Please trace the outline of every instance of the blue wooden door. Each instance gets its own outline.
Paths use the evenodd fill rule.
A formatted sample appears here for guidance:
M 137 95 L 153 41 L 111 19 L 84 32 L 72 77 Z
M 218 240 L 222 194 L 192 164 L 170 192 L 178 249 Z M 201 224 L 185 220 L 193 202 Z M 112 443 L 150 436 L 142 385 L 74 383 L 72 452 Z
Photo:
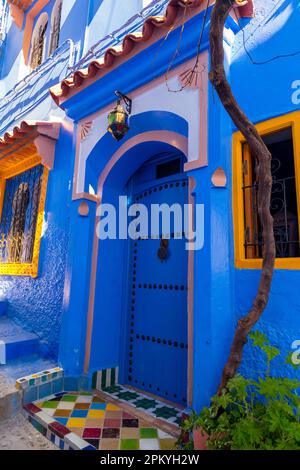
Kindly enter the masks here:
M 161 259 L 159 252 L 162 241 L 161 226 L 158 233 L 152 233 L 149 238 L 131 241 L 129 265 L 129 307 L 127 327 L 126 380 L 129 385 L 152 393 L 172 401 L 186 405 L 187 394 L 187 275 L 188 253 L 185 249 L 186 239 L 176 239 L 174 232 L 174 224 L 172 220 L 168 245 Z M 188 199 L 188 185 L 186 177 L 180 172 L 166 177 L 147 181 L 141 185 L 140 180 L 146 180 L 143 171 L 133 185 L 133 202 L 143 204 L 150 210 L 151 204 L 180 204 L 182 210 Z M 153 176 L 153 167 L 148 167 L 148 173 Z

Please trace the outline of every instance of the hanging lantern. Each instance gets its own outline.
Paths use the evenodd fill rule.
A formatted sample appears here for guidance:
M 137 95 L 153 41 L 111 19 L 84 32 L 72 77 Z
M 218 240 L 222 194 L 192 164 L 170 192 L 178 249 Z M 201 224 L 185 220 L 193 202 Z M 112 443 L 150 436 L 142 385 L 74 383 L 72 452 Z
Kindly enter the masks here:
M 125 95 L 118 91 L 116 91 L 115 94 L 119 98 L 115 107 L 108 115 L 108 130 L 117 141 L 119 141 L 125 136 L 129 129 L 129 117 L 131 113 L 132 105 L 132 100 Z M 124 105 L 125 106 L 121 105 L 123 100 Z

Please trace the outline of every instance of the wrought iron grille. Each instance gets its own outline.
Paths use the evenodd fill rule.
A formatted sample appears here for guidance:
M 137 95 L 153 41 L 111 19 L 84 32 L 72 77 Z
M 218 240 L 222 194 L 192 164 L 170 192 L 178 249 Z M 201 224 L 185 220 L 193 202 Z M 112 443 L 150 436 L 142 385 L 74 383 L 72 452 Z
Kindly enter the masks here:
M 48 22 L 45 23 L 47 24 L 39 26 L 39 29 L 37 37 L 35 37 L 32 48 L 31 59 L 31 68 L 34 69 L 41 65 L 42 64 L 44 51 L 45 38 Z
M 54 18 L 51 33 L 49 55 L 52 55 L 54 51 L 58 48 L 60 35 L 61 21 L 62 6 L 62 2 L 61 2 L 58 7 L 57 13 L 56 14 Z
M 43 165 L 39 165 L 13 177 L 7 179 L 5 189 L 0 226 L 0 263 L 29 263 L 32 261 L 35 238 L 36 228 L 40 197 L 43 169 Z
M 272 158 L 272 173 L 273 179 L 271 201 L 271 211 L 274 221 L 274 232 L 276 247 L 276 257 L 281 258 L 300 257 L 300 252 L 298 221 L 296 195 L 296 183 L 294 174 L 283 178 L 278 178 L 276 173 L 280 171 L 282 163 L 277 159 Z M 261 258 L 263 254 L 262 230 L 258 215 L 258 205 L 257 200 L 258 186 L 255 181 L 253 184 L 243 186 L 244 207 L 248 204 L 249 208 L 245 210 L 245 252 L 246 258 Z

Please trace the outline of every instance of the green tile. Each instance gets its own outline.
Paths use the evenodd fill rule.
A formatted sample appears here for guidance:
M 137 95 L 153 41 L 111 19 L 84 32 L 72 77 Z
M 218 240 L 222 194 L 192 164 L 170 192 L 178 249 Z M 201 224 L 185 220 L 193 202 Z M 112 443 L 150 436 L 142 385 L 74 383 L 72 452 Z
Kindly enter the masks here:
M 140 399 L 134 402 L 134 405 L 138 408 L 147 409 L 145 410 L 151 409 L 155 409 L 157 405 L 157 402 L 154 400 L 152 400 L 144 398 L 142 399 Z
M 71 395 L 67 394 L 62 397 L 61 401 L 70 402 L 75 402 L 77 400 L 78 396 L 76 395 Z
M 123 450 L 139 450 L 139 440 L 137 439 L 122 439 L 121 441 L 121 445 L 120 449 Z
M 173 417 L 177 417 L 178 413 L 178 410 L 174 408 L 170 408 L 170 407 L 165 406 L 161 408 L 156 409 L 155 415 L 158 417 L 161 417 L 167 419 Z
M 92 393 L 88 392 L 80 392 L 80 395 L 83 396 L 92 396 Z
M 103 389 L 106 385 L 106 374 L 107 376 L 106 370 L 102 370 L 101 373 L 101 388 Z
M 117 396 L 118 398 L 123 400 L 130 401 L 138 398 L 140 396 L 136 393 L 132 392 L 125 391 L 127 392 L 122 392 L 117 394 Z
M 153 428 L 141 428 L 140 431 L 140 437 L 144 439 L 154 438 L 158 438 L 158 433 L 157 429 Z
M 103 391 L 107 393 L 111 393 L 112 394 L 118 392 L 122 390 L 122 387 L 121 387 L 117 385 L 113 386 L 103 388 Z
M 97 384 L 97 372 L 94 372 L 92 376 L 92 388 L 95 389 Z
M 43 402 L 41 407 L 44 408 L 57 408 L 57 407 L 59 403 L 59 401 L 47 401 Z

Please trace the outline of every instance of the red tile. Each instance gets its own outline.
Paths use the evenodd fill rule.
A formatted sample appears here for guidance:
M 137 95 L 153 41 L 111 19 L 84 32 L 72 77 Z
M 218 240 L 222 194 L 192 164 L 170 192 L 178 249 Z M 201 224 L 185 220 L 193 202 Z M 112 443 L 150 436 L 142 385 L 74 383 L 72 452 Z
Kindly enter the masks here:
M 136 419 L 136 416 L 134 416 L 126 412 L 123 412 L 123 419 Z
M 134 418 L 136 419 L 123 419 L 122 422 L 122 427 L 135 428 L 137 428 L 139 425 L 138 419 Z
M 31 414 L 35 414 L 41 411 L 42 411 L 41 408 L 38 407 L 32 403 L 26 405 L 25 404 L 24 409 Z
M 115 439 L 119 438 L 120 434 L 120 429 L 114 428 L 104 428 L 102 432 L 102 438 L 108 439 L 106 438 Z
M 84 428 L 83 436 L 82 436 L 85 440 L 85 438 L 94 439 L 99 439 L 101 436 L 101 429 L 99 428 L 86 428 L 85 430 Z
M 103 428 L 120 428 L 121 426 L 121 420 L 119 419 L 105 419 Z
M 63 437 L 71 432 L 69 429 L 60 423 L 56 422 L 54 422 L 49 425 L 49 430 L 53 431 L 53 432 L 61 438 L 63 438 Z

